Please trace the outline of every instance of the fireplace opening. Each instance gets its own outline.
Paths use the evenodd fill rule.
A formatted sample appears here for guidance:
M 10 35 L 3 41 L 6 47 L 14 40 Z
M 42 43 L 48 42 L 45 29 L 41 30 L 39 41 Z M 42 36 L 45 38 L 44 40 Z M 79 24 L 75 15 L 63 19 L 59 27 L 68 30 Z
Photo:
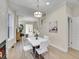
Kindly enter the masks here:
M 6 59 L 6 41 L 7 40 L 3 41 L 0 45 L 0 59 Z

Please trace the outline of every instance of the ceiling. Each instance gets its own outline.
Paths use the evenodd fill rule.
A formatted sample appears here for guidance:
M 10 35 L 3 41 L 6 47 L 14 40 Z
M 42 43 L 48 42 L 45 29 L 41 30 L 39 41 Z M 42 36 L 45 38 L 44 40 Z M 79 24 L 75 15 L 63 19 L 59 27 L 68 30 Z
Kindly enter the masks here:
M 37 0 L 9 0 L 12 2 L 21 6 L 27 7 L 37 10 L 37 3 L 38 5 Z M 39 2 L 40 8 L 39 6 L 40 10 L 41 11 L 45 11 L 51 7 L 56 1 L 57 3 L 57 0 L 48 0 L 50 1 L 46 0 L 39 0 Z M 46 5 L 46 2 L 50 2 L 51 5 L 49 6 Z
M 38 20 L 36 18 L 30 17 L 19 17 L 18 21 L 21 22 L 36 22 Z
M 39 0 L 39 4 L 40 8 L 39 6 L 40 11 L 45 12 L 46 12 L 52 8 L 52 7 L 56 7 L 54 6 L 60 3 L 63 3 L 61 2 L 65 0 Z M 14 4 L 28 8 L 30 8 L 34 10 L 37 10 L 37 0 L 10 0 L 10 3 L 14 3 Z M 50 2 L 50 5 L 46 5 L 46 2 Z
M 27 12 L 27 14 L 33 15 L 34 12 L 37 10 L 37 0 L 9 0 L 10 3 L 10 6 L 14 9 L 19 13 L 22 12 L 23 13 Z M 77 5 L 79 5 L 79 0 L 39 0 L 40 2 L 39 2 L 39 5 L 40 5 L 40 10 L 41 12 L 46 13 L 46 12 L 49 12 L 50 10 L 54 9 L 57 5 L 60 5 L 62 2 L 67 1 L 73 5 L 75 4 Z M 46 2 L 50 2 L 50 5 L 46 5 Z M 24 11 L 26 11 L 24 12 Z M 12 5 L 12 6 L 11 5 Z M 22 10 L 21 9 L 22 9 Z M 21 10 L 21 11 L 20 10 Z

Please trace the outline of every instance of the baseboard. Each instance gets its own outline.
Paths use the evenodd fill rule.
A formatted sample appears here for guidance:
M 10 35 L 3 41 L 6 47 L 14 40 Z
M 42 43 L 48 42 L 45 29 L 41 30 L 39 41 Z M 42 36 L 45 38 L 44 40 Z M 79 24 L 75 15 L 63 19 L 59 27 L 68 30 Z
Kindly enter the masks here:
M 67 50 L 56 46 L 57 45 L 52 44 L 48 44 L 51 46 L 63 52 L 69 52 Z
M 70 47 L 73 49 L 79 51 L 79 49 L 74 47 Z
M 6 49 L 9 50 L 11 47 L 12 49 L 12 45 L 13 46 L 16 44 L 16 40 L 15 42 L 12 38 L 11 40 L 7 41 L 6 45 Z

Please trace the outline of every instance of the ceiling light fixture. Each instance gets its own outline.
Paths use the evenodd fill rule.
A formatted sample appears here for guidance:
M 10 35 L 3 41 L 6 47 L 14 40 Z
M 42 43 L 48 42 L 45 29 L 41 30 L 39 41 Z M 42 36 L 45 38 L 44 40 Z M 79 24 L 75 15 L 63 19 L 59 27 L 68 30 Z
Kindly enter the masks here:
M 37 6 L 37 10 L 38 11 L 34 12 L 34 16 L 37 17 L 42 17 L 42 12 L 39 11 L 39 0 L 37 0 L 37 4 L 38 2 Z
M 50 2 L 46 2 L 46 5 L 50 5 Z

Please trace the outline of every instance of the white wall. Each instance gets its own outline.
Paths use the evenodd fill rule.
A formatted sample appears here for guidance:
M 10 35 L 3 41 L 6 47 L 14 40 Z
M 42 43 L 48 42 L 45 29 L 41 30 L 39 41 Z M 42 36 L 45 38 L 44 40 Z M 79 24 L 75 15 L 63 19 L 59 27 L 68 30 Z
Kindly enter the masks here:
M 68 50 L 68 23 L 66 9 L 66 5 L 64 5 L 62 6 L 54 11 L 55 12 L 51 12 L 51 14 L 47 15 L 46 19 L 44 21 L 43 26 L 42 24 L 40 30 L 41 28 L 41 34 L 44 35 L 48 35 L 49 37 L 49 44 L 61 50 L 62 51 L 67 52 Z M 58 33 L 49 33 L 49 24 L 51 21 L 51 23 L 56 20 L 57 20 L 58 22 Z
M 0 0 L 0 43 L 1 43 L 5 40 L 7 39 L 7 4 L 6 0 Z
M 72 10 L 71 9 L 72 13 L 72 16 L 75 17 L 79 17 L 79 6 L 74 6 Z
M 66 4 L 67 6 L 67 12 L 68 16 L 77 17 L 79 17 L 79 5 L 72 3 L 68 3 Z
M 67 16 L 72 17 L 72 10 L 73 10 L 72 6 L 67 3 L 66 5 L 67 7 L 66 11 L 67 9 Z

